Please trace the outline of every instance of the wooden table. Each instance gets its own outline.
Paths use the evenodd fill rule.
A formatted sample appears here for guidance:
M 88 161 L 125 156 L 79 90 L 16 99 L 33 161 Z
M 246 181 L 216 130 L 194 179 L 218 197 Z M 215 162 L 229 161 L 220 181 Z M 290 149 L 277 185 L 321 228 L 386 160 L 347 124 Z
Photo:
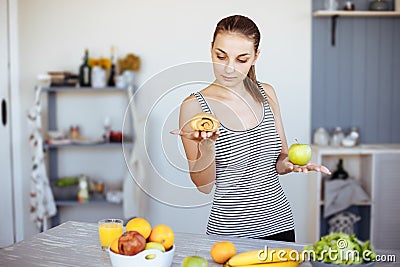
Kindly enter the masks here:
M 97 225 L 92 223 L 74 222 L 67 222 L 58 226 L 36 235 L 32 238 L 21 242 L 7 248 L 0 249 L 0 266 L 84 266 L 111 266 L 111 262 L 108 253 L 101 250 L 98 235 Z M 176 249 L 172 266 L 180 266 L 184 257 L 191 255 L 199 255 L 208 259 L 209 267 L 223 266 L 212 261 L 209 252 L 211 247 L 216 241 L 227 240 L 232 241 L 240 252 L 257 249 L 263 249 L 265 245 L 272 247 L 292 247 L 298 249 L 302 249 L 303 245 L 283 242 L 257 240 L 240 238 L 226 238 L 201 234 L 181 233 L 175 232 L 175 241 Z
M 67 222 L 44 232 L 36 235 L 32 238 L 18 243 L 8 248 L 0 249 L 0 266 L 75 266 L 111 266 L 111 262 L 108 253 L 101 250 L 98 235 L 97 224 L 92 223 L 74 222 Z M 232 241 L 235 245 L 238 252 L 263 249 L 266 244 L 269 248 L 286 247 L 290 247 L 299 250 L 303 250 L 304 244 L 249 239 L 243 238 L 232 238 L 216 236 L 210 236 L 203 234 L 180 233 L 176 231 L 175 236 L 175 241 L 176 249 L 172 266 L 181 266 L 182 261 L 186 256 L 197 255 L 204 257 L 208 259 L 209 267 L 218 267 L 223 266 L 212 261 L 209 253 L 210 249 L 215 242 L 223 240 Z M 374 266 L 398 266 L 396 262 L 393 264 L 378 264 Z M 302 267 L 309 267 L 310 263 L 306 262 L 299 265 Z

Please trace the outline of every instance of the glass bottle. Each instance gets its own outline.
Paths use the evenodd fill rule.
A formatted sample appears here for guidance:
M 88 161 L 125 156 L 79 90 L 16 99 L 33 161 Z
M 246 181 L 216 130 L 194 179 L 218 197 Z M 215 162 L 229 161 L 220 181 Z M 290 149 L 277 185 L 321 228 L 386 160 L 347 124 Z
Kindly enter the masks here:
M 333 132 L 330 142 L 330 145 L 336 147 L 340 146 L 344 137 L 344 133 L 341 127 L 336 127 Z
M 81 87 L 90 87 L 91 85 L 91 68 L 88 61 L 89 61 L 89 54 L 88 49 L 85 49 L 85 54 L 83 59 L 83 63 L 81 65 L 79 69 L 79 83 Z
M 110 55 L 111 65 L 110 72 L 108 81 L 107 85 L 111 87 L 114 87 L 115 85 L 115 80 L 116 70 L 114 54 L 114 47 L 111 47 L 111 57 Z
M 332 174 L 331 178 L 332 180 L 337 179 L 343 179 L 343 180 L 348 178 L 349 176 L 347 172 L 343 167 L 343 160 L 344 159 L 340 158 L 338 164 L 337 163 L 337 168 Z
M 338 0 L 325 0 L 324 3 L 325 10 L 333 11 L 338 9 Z
M 83 203 L 89 201 L 89 192 L 88 183 L 88 179 L 86 176 L 82 175 L 79 179 L 79 186 L 78 197 L 78 201 L 79 203 Z

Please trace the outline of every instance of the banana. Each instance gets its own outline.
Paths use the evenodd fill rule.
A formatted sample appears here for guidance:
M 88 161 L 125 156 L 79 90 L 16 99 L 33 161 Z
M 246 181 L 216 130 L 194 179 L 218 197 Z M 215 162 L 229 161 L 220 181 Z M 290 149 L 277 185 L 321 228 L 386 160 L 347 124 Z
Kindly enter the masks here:
M 240 266 L 240 267 L 248 265 L 272 263 L 286 263 L 289 261 L 298 263 L 303 261 L 302 253 L 296 250 L 289 248 L 266 248 L 263 250 L 256 250 L 240 253 L 230 258 L 226 264 L 226 266 L 231 266 L 233 267 Z M 298 261 L 293 261 L 293 259 L 297 259 L 298 257 Z
M 196 114 L 190 121 L 190 125 L 194 131 L 214 131 L 218 129 L 220 125 L 220 124 L 217 118 L 213 115 L 209 113 L 203 112 Z
M 299 262 L 293 261 L 287 261 L 285 262 L 264 263 L 254 264 L 246 265 L 242 265 L 236 267 L 297 267 L 299 264 Z M 230 265 L 226 265 L 224 266 L 228 266 Z

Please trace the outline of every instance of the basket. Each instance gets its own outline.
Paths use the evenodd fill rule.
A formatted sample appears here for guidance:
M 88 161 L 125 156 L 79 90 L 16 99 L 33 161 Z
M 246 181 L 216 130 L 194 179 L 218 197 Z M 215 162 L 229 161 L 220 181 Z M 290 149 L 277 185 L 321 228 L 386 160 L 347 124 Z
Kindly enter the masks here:
M 109 249 L 108 250 L 111 261 L 113 267 L 130 267 L 134 266 L 149 267 L 169 267 L 171 266 L 175 250 L 175 244 L 171 249 L 165 252 L 160 251 L 155 249 L 151 249 L 145 250 L 133 256 L 125 255 L 118 254 Z

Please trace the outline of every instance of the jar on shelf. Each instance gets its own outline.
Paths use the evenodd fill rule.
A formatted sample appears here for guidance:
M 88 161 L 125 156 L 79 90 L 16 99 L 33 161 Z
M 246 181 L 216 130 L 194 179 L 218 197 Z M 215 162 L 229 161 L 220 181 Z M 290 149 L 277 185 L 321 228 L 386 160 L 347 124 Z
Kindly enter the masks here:
M 107 82 L 107 75 L 106 70 L 101 67 L 97 66 L 94 66 L 92 69 L 92 74 L 91 72 L 92 78 L 92 87 L 95 88 L 101 88 L 106 86 Z
M 70 128 L 69 135 L 71 139 L 79 139 L 80 135 L 80 129 L 78 125 L 72 125 Z
M 349 137 L 354 140 L 355 140 L 355 145 L 359 145 L 360 143 L 360 133 L 358 128 L 356 127 L 352 127 L 350 128 Z
M 330 145 L 335 147 L 339 147 L 341 145 L 342 141 L 345 138 L 344 133 L 341 127 L 336 127 L 333 132 L 332 136 L 330 140 Z
M 338 0 L 325 0 L 324 3 L 325 10 L 333 11 L 338 9 Z
M 319 128 L 315 130 L 313 138 L 313 142 L 315 145 L 326 146 L 330 143 L 329 142 L 330 137 L 328 132 L 325 128 L 321 127 L 319 127 Z
M 353 1 L 346 1 L 343 8 L 344 10 L 351 11 L 355 10 L 355 6 Z

